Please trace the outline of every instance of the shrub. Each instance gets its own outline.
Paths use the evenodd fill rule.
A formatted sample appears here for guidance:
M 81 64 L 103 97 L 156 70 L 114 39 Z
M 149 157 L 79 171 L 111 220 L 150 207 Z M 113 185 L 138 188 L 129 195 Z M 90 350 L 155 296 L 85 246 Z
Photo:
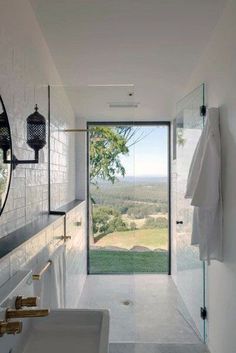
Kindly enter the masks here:
M 160 229 L 167 228 L 168 226 L 168 220 L 164 217 L 160 217 L 156 218 L 152 217 L 148 217 L 143 226 L 143 228 L 147 229 L 151 228 L 162 228 Z
M 128 227 L 126 223 L 122 220 L 121 215 L 116 209 L 106 206 L 95 206 L 93 209 L 93 233 L 95 234 L 106 235 L 106 234 L 111 233 L 115 231 L 121 231 L 128 230 Z
M 135 222 L 131 222 L 130 225 L 130 230 L 136 230 L 137 228 L 137 226 Z
M 136 204 L 128 208 L 128 210 L 127 213 L 130 218 L 134 218 L 139 219 L 145 218 L 148 216 L 162 211 L 162 207 L 160 206 L 144 204 Z
M 120 209 L 120 213 L 122 214 L 126 214 L 129 208 L 126 206 L 121 206 Z

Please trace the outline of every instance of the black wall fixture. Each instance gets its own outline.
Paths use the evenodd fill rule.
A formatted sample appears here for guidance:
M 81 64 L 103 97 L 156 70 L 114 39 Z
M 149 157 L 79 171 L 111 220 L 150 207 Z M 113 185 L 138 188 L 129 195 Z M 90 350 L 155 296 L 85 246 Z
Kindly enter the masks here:
M 17 159 L 13 153 L 12 159 L 8 159 L 9 141 L 8 135 L 4 132 L 6 131 L 5 120 L 0 117 L 0 147 L 3 151 L 3 163 L 12 164 L 14 170 L 18 164 L 35 164 L 39 162 L 39 150 L 43 148 L 46 144 L 46 121 L 43 115 L 38 112 L 38 107 L 36 103 L 35 110 L 32 114 L 28 116 L 27 121 L 27 142 L 28 146 L 32 148 L 35 154 L 35 158 L 31 160 L 21 160 Z
M 0 215 L 1 215 L 5 206 L 7 200 L 11 182 L 12 170 L 12 165 L 7 165 L 3 163 L 4 153 L 12 160 L 12 150 L 11 131 L 9 123 L 8 117 L 2 97 L 0 95 L 0 143 L 1 147 L 0 152 Z

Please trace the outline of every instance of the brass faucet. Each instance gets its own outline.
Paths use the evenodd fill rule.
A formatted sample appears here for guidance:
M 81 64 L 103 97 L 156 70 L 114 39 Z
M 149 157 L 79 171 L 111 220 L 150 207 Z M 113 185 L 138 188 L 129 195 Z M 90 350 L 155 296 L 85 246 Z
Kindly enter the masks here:
M 17 334 L 21 333 L 23 325 L 22 326 L 22 322 L 14 322 L 0 321 L 0 337 L 4 335 L 5 334 Z
M 33 307 L 37 306 L 38 298 L 36 297 L 32 297 L 24 298 L 20 296 L 17 296 L 15 302 L 15 309 L 8 308 L 6 311 L 5 317 L 5 321 L 0 321 L 0 337 L 4 335 L 5 334 L 19 334 L 22 330 L 23 326 L 22 322 L 18 321 L 8 321 L 11 319 L 27 318 L 40 317 L 44 317 L 49 315 L 49 309 L 22 309 L 22 307 Z
M 18 318 L 25 318 L 40 317 L 44 317 L 49 315 L 49 309 L 22 309 L 18 310 L 12 309 L 7 309 L 6 312 L 6 320 Z
M 24 298 L 21 296 L 17 296 L 15 302 L 15 309 L 22 309 L 22 307 L 36 307 L 38 306 L 39 298 L 37 297 L 30 297 Z

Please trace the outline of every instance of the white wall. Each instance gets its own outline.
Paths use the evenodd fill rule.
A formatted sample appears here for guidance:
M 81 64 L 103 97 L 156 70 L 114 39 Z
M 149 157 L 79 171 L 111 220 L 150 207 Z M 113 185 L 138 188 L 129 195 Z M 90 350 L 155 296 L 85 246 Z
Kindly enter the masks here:
M 236 177 L 236 0 L 231 0 L 228 4 L 222 17 L 215 30 L 212 38 L 197 67 L 188 83 L 185 91 L 182 95 L 188 92 L 202 82 L 206 82 L 207 88 L 207 102 L 209 107 L 220 106 L 222 141 L 222 160 L 223 182 L 224 216 L 224 263 L 213 262 L 209 268 L 209 346 L 212 353 L 236 353 L 236 337 L 235 333 L 236 321 L 236 207 L 236 189 L 235 185 Z
M 47 118 L 48 99 L 47 94 L 47 84 L 52 85 L 51 92 L 51 179 L 52 209 L 59 207 L 75 198 L 75 139 L 73 134 L 67 134 L 58 130 L 68 127 L 74 127 L 74 114 L 49 51 L 35 17 L 34 13 L 28 0 L 0 0 L 0 93 L 4 100 L 9 117 L 12 133 L 14 152 L 18 158 L 25 159 L 33 158 L 33 151 L 26 145 L 26 117 L 33 112 L 34 103 L 38 103 L 40 112 Z M 6 236 L 12 231 L 32 221 L 48 211 L 48 178 L 47 161 L 48 145 L 40 153 L 40 164 L 34 165 L 18 166 L 14 172 L 8 200 L 4 212 L 0 218 L 0 237 Z M 39 237 L 31 239 L 0 260 L 0 286 L 5 282 L 21 268 L 33 269 L 37 264 L 44 264 L 55 250 L 51 240 L 58 242 L 58 236 L 64 233 L 64 220 L 62 216 L 56 223 L 39 233 Z M 67 262 L 73 269 L 73 275 L 76 275 L 77 287 L 81 291 L 86 275 L 86 259 L 85 238 L 86 234 L 84 230 L 86 223 L 84 212 L 81 211 L 82 226 L 68 246 Z M 78 301 L 79 290 L 75 293 L 68 293 L 67 307 L 74 306 L 74 302 Z
M 33 151 L 26 145 L 26 117 L 33 112 L 34 104 L 38 103 L 40 113 L 47 117 L 47 85 L 61 82 L 55 66 L 38 24 L 31 6 L 28 0 L 1 0 L 0 21 L 0 93 L 3 98 L 9 117 L 11 127 L 14 152 L 19 159 L 28 159 L 33 157 Z M 14 172 L 10 191 L 5 210 L 0 219 L 0 237 L 4 236 L 38 217 L 48 209 L 47 149 L 47 145 L 40 153 L 40 164 L 34 165 L 18 166 Z M 75 198 L 75 179 L 74 138 L 63 133 L 57 133 L 60 127 L 74 127 L 74 114 L 66 94 L 62 87 L 52 91 L 51 117 L 52 123 L 51 145 L 52 149 L 52 207 L 55 208 Z

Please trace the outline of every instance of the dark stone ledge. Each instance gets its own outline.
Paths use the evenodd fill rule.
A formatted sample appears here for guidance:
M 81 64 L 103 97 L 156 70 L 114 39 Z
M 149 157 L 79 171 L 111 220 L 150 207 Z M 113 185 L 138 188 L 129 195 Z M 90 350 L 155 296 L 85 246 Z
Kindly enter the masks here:
M 34 221 L 22 227 L 7 235 L 0 239 L 0 258 L 1 258 L 7 255 L 15 249 L 34 236 L 61 217 L 62 216 L 58 216 L 45 214 L 45 215 L 40 216 Z
M 34 221 L 22 227 L 7 235 L 0 239 L 0 259 L 12 252 L 15 249 L 47 227 L 52 224 L 60 218 L 65 214 L 83 202 L 83 200 L 74 200 L 68 203 L 61 207 L 56 210 L 56 212 L 59 211 L 59 214 L 45 214 L 39 217 Z
M 57 209 L 56 211 L 63 212 L 66 214 L 67 213 L 76 207 L 83 202 L 85 201 L 83 200 L 76 199 L 72 201 Z

